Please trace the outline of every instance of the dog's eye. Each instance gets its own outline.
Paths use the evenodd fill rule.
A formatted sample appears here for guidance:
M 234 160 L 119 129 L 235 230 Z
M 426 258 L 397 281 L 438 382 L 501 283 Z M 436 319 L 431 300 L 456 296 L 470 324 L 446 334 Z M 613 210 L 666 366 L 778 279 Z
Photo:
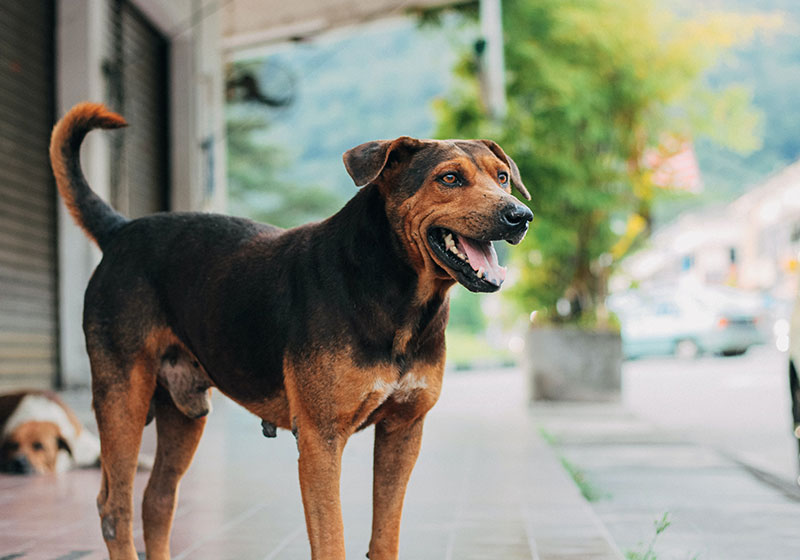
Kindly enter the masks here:
M 42 443 L 38 441 L 37 441 L 32 444 L 33 449 L 37 451 L 40 451 L 44 449 L 44 447 Z
M 14 452 L 18 450 L 19 448 L 19 443 L 15 442 L 7 442 L 4 447 L 10 452 Z
M 457 175 L 454 173 L 448 173 L 444 175 L 443 175 L 440 180 L 444 183 L 448 185 L 455 185 L 459 183 L 459 179 Z
M 498 179 L 500 183 L 504 185 L 508 183 L 508 174 L 502 171 L 498 173 Z

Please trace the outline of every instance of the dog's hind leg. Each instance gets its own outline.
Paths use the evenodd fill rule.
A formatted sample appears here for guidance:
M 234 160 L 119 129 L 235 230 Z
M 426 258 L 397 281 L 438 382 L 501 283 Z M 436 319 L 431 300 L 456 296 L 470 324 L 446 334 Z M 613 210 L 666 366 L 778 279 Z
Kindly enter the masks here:
M 189 418 L 178 409 L 165 389 L 159 387 L 154 398 L 157 436 L 157 450 L 154 466 L 144 495 L 143 510 L 144 535 L 148 560 L 168 560 L 170 556 L 169 547 L 171 526 L 174 514 L 179 482 L 189 466 L 201 437 L 207 417 Z
M 149 406 L 156 384 L 156 372 L 141 361 L 134 361 L 128 372 L 109 366 L 110 360 L 100 360 L 96 353 L 92 357 L 93 381 L 93 404 L 100 434 L 101 450 L 102 485 L 97 502 L 101 523 L 102 534 L 109 552 L 110 560 L 137 560 L 134 544 L 132 530 L 133 498 L 133 483 L 138 461 L 138 453 Z

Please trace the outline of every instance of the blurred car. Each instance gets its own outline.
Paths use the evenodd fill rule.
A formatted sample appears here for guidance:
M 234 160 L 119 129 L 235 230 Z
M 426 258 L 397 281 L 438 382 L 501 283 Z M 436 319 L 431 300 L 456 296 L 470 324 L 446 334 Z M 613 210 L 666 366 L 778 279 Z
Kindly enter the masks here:
M 743 354 L 750 347 L 764 342 L 764 335 L 759 326 L 759 310 L 755 299 L 748 295 L 734 290 L 724 289 L 697 288 L 692 291 L 676 287 L 654 290 L 636 290 L 613 296 L 609 300 L 609 309 L 617 314 L 621 327 L 623 354 L 626 359 L 662 355 L 672 355 L 682 358 L 693 358 L 701 354 L 719 354 L 729 356 Z

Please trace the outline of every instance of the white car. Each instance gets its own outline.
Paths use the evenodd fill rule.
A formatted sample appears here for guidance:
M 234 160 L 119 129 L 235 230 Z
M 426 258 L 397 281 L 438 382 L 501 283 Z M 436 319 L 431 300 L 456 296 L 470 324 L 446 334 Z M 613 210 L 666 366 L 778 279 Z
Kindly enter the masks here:
M 759 327 L 758 304 L 747 293 L 721 288 L 698 288 L 689 290 L 678 287 L 663 287 L 658 289 L 644 290 L 634 290 L 609 298 L 609 308 L 617 314 L 621 324 L 623 354 L 627 358 L 662 355 L 672 355 L 683 358 L 692 358 L 702 353 L 729 355 L 737 355 L 746 352 L 749 347 L 763 342 L 763 336 Z

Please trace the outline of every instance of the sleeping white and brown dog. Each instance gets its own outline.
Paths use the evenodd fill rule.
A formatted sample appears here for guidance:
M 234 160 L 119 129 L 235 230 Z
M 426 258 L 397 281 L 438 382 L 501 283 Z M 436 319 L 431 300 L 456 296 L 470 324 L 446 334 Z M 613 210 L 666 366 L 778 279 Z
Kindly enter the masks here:
M 26 474 L 60 473 L 73 468 L 99 465 L 100 447 L 98 438 L 82 426 L 74 412 L 54 393 L 45 391 L 22 391 L 0 395 L 0 472 Z

